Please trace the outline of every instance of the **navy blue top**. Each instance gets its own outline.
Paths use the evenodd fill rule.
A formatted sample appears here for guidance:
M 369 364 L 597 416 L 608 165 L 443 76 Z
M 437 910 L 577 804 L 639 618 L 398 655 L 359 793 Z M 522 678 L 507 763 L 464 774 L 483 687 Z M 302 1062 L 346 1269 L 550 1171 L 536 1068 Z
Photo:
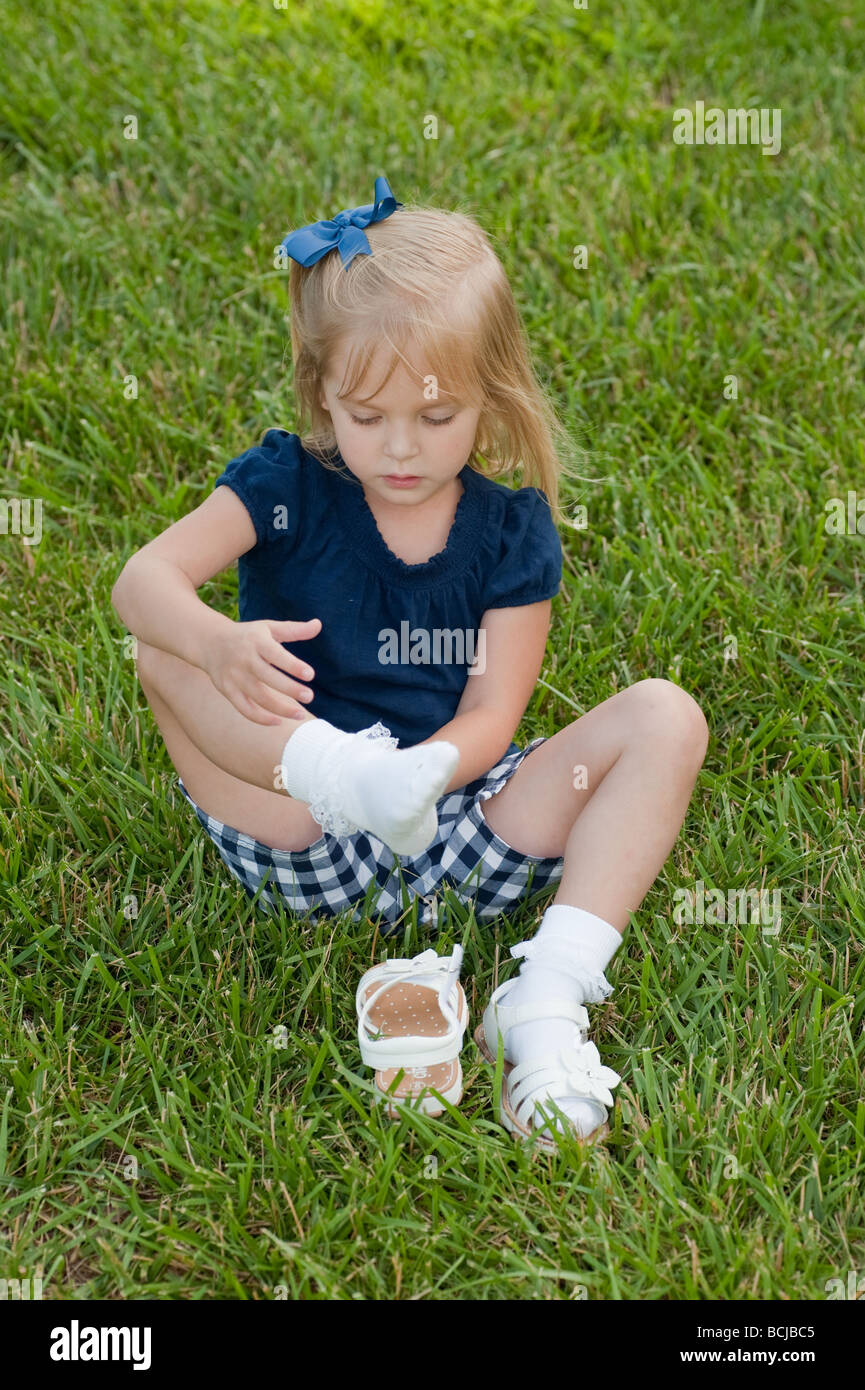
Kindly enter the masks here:
M 404 748 L 429 738 L 453 718 L 468 678 L 468 669 L 477 654 L 479 668 L 486 652 L 477 635 L 485 610 L 533 603 L 557 595 L 562 571 L 561 545 L 545 492 L 531 487 L 512 489 L 465 465 L 459 475 L 464 487 L 445 548 L 421 564 L 407 564 L 387 548 L 359 482 L 338 453 L 330 470 L 304 448 L 297 434 L 269 428 L 260 444 L 231 460 L 213 486 L 228 485 L 245 505 L 255 528 L 257 543 L 238 559 L 240 621 L 321 619 L 321 629 L 316 638 L 283 644 L 315 669 L 309 711 L 345 731 L 356 732 L 381 720 Z

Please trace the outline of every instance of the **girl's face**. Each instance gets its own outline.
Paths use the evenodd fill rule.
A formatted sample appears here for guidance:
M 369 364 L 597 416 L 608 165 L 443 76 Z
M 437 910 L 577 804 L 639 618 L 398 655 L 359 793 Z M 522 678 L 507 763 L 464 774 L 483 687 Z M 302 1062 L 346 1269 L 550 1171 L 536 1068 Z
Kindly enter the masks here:
M 440 390 L 437 399 L 425 399 L 424 373 L 411 374 L 401 361 L 371 404 L 337 397 L 348 349 L 341 344 L 324 378 L 321 405 L 330 415 L 339 451 L 353 474 L 381 501 L 407 507 L 426 501 L 451 484 L 466 463 L 474 446 L 480 411 Z M 369 382 L 382 379 L 390 355 L 383 347 L 369 366 Z M 356 393 L 362 395 L 367 388 L 362 382 Z M 417 479 L 401 485 L 397 479 Z

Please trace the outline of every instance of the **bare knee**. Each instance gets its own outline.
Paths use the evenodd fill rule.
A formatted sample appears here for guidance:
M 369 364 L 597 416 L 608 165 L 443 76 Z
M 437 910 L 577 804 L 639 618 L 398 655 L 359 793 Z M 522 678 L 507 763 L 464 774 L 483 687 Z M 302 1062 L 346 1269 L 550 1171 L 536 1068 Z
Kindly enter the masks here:
M 703 763 L 707 750 L 710 731 L 705 717 L 699 705 L 688 692 L 669 680 L 661 678 L 648 678 L 630 687 L 627 692 L 631 697 L 639 718 L 641 737 L 648 731 L 653 735 L 672 736 L 683 756 L 694 760 L 698 767 Z

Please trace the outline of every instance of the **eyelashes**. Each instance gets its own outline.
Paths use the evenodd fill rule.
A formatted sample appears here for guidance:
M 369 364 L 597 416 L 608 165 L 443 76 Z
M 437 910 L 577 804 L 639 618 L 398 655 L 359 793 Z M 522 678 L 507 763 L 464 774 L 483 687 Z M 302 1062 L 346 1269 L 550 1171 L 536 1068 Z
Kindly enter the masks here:
M 456 416 L 452 416 L 440 419 L 435 419 L 427 417 L 421 417 L 425 423 L 435 427 L 450 424 Z M 353 423 L 360 425 L 370 425 L 376 423 L 380 417 L 370 417 L 365 419 L 352 415 L 350 417 Z

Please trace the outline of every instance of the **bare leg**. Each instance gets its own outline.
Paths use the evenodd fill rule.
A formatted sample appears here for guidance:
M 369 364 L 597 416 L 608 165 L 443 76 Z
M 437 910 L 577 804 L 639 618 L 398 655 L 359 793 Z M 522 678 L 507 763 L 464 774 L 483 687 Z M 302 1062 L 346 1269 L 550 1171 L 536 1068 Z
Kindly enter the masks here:
M 503 790 L 482 804 L 485 820 L 507 842 L 524 854 L 564 856 L 564 873 L 553 901 L 590 911 L 623 932 L 662 868 L 679 833 L 707 747 L 708 731 L 704 716 L 693 698 L 669 681 L 649 679 L 629 687 L 582 716 L 534 751 L 521 765 Z M 578 791 L 573 786 L 575 765 L 585 767 L 587 785 Z
M 223 805 L 236 791 L 231 782 L 214 776 L 207 763 L 236 781 L 289 800 L 282 785 L 281 762 L 286 743 L 315 716 L 303 709 L 298 718 L 282 718 L 274 725 L 260 725 L 248 719 L 215 689 L 206 674 L 179 658 L 140 643 L 139 673 L 168 736 L 180 740 L 165 714 L 172 716 L 180 731 L 206 761 L 197 763 L 198 776 L 206 780 L 202 793 L 215 807 L 217 794 Z M 362 749 L 367 757 L 353 757 L 359 736 L 337 730 L 336 767 L 333 758 L 324 768 L 325 783 L 336 773 L 340 788 L 324 787 L 325 808 L 347 832 L 353 826 L 367 829 L 399 854 L 414 855 L 432 841 L 437 823 L 435 803 L 455 772 L 459 750 L 444 740 L 419 749 Z M 266 831 L 257 837 L 274 847 L 300 848 L 321 837 L 321 828 L 310 838 L 310 814 L 303 801 L 295 799 L 295 806 L 305 806 L 300 821 L 279 819 L 277 831 L 270 830 L 269 802 L 251 801 L 246 793 L 247 811 L 266 817 Z M 288 782 L 297 798 L 307 793 L 315 801 L 308 775 L 317 776 L 315 768 L 310 774 Z M 235 800 L 229 823 L 242 831 Z M 318 732 L 329 742 L 328 721 L 318 720 Z M 290 836 L 288 846 L 275 844 L 274 834 Z M 208 807 L 189 786 L 190 793 L 206 811 Z M 181 745 L 179 755 L 189 757 L 189 749 Z M 330 805 L 335 796 L 340 806 Z
M 322 831 L 304 803 L 290 798 L 284 790 L 276 790 L 276 775 L 285 743 L 302 722 L 315 717 L 305 710 L 301 720 L 285 720 L 274 726 L 257 725 L 243 716 L 217 691 L 205 673 L 174 656 L 139 641 L 137 662 L 139 678 L 170 756 L 190 795 L 206 813 L 276 849 L 300 850 L 320 839 Z

